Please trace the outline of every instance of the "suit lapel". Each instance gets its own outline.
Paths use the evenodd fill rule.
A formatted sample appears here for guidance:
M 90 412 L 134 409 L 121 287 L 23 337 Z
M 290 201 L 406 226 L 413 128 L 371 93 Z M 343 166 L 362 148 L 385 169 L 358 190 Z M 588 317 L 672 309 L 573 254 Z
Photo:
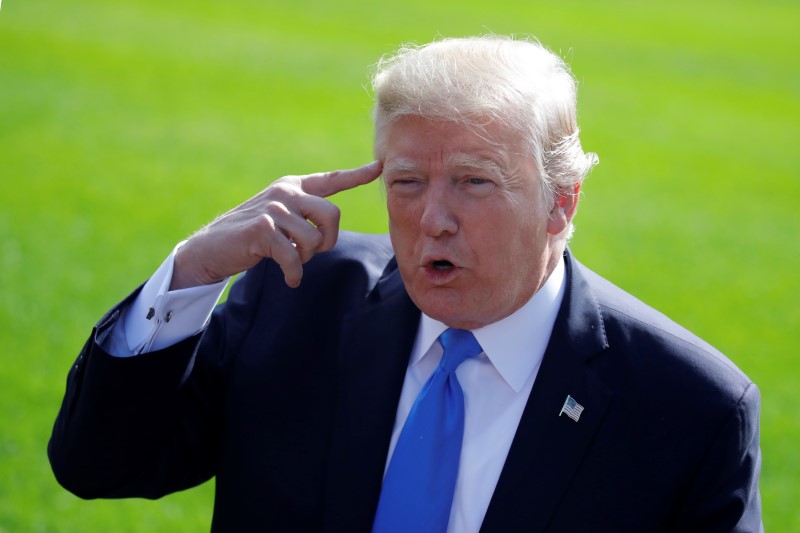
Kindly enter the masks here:
M 372 295 L 377 301 L 345 319 L 340 351 L 339 390 L 336 426 L 333 437 L 328 475 L 326 503 L 326 529 L 341 531 L 370 530 L 378 500 L 398 402 L 419 322 L 419 311 L 407 296 L 398 272 L 394 270 L 380 280 Z M 392 262 L 386 271 L 394 267 Z
M 601 314 L 577 262 L 567 253 L 567 285 L 563 302 L 538 374 L 482 526 L 482 531 L 543 531 L 560 502 L 612 399 L 611 393 L 589 367 L 589 359 L 607 347 Z M 370 529 L 379 497 L 387 453 L 406 369 L 419 323 L 419 311 L 410 300 L 392 263 L 372 294 L 374 302 L 345 319 L 340 351 L 339 390 L 336 426 L 331 445 L 326 498 L 326 530 L 351 531 Z M 559 413 L 568 394 L 585 408 L 577 422 Z
M 611 401 L 611 393 L 591 370 L 587 360 L 607 347 L 601 315 L 577 263 L 567 254 L 567 285 L 563 302 L 538 374 L 482 526 L 482 531 L 543 531 L 562 498 Z M 568 394 L 584 407 L 578 422 L 559 414 Z

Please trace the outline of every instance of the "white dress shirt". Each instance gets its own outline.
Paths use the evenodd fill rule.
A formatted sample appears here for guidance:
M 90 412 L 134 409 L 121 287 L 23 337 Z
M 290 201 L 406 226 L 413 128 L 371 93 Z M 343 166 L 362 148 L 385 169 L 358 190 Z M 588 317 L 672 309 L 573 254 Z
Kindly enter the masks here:
M 501 321 L 473 331 L 483 350 L 481 354 L 462 363 L 455 371 L 465 397 L 465 426 L 459 470 L 448 529 L 449 533 L 478 532 L 484 518 L 546 349 L 564 293 L 564 263 L 560 261 L 541 289 L 521 308 Z M 202 330 L 229 280 L 212 285 L 168 292 L 176 252 L 180 243 L 145 285 L 133 303 L 123 311 L 117 324 L 103 347 L 114 356 L 125 357 L 168 347 Z M 443 351 L 436 338 L 448 327 L 422 313 L 399 402 L 387 462 L 387 468 L 400 432 L 417 395 L 440 361 Z
M 465 423 L 459 469 L 448 529 L 449 533 L 478 532 L 490 502 L 547 346 L 564 293 L 564 263 L 560 261 L 545 284 L 523 307 L 501 321 L 473 331 L 484 351 L 477 357 L 467 359 L 457 368 L 456 373 L 465 397 Z M 398 407 L 388 457 L 390 458 L 409 412 L 420 390 L 439 364 L 443 351 L 436 338 L 448 327 L 422 313 L 416 339 L 409 363 Z

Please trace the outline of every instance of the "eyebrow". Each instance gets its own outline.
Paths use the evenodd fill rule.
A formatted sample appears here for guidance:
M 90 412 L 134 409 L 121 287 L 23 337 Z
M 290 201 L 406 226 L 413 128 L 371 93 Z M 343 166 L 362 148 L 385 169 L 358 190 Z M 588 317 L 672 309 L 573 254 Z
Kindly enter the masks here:
M 410 160 L 406 158 L 400 157 L 385 163 L 383 169 L 383 173 L 384 175 L 396 172 L 418 172 L 418 166 Z
M 468 154 L 456 154 L 447 160 L 447 164 L 454 167 L 487 170 L 495 172 L 501 175 L 505 175 L 505 172 L 502 166 L 492 159 L 484 157 L 470 155 Z

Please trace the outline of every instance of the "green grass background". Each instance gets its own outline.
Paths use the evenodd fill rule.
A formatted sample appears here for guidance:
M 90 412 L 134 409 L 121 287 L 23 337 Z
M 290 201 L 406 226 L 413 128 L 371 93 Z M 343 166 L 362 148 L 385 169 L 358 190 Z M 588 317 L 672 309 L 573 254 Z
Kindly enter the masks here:
M 176 242 L 217 214 L 242 201 L 281 175 L 355 166 L 371 159 L 370 101 L 366 88 L 368 66 L 400 43 L 476 33 L 532 33 L 569 60 L 580 83 L 580 118 L 585 148 L 599 153 L 602 162 L 587 181 L 572 246 L 582 261 L 709 340 L 736 361 L 762 388 L 763 505 L 766 528 L 773 531 L 800 531 L 798 349 L 800 342 L 798 213 L 800 154 L 799 3 L 791 1 L 634 2 L 411 0 L 400 2 L 228 0 L 224 2 L 86 0 L 79 2 L 5 0 L 0 15 L 0 531 L 203 531 L 210 523 L 214 483 L 160 500 L 82 501 L 60 488 L 51 475 L 44 450 L 70 365 L 96 318 L 152 272 Z M 386 227 L 381 190 L 370 186 L 336 196 L 347 229 L 381 233 Z

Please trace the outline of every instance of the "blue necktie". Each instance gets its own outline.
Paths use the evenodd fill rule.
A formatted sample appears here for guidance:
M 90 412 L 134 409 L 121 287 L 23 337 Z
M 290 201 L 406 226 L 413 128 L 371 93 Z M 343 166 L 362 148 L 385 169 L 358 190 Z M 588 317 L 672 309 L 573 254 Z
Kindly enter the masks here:
M 465 359 L 481 354 L 482 348 L 469 330 L 449 329 L 440 335 L 439 341 L 444 350 L 439 366 L 423 387 L 412 407 L 398 439 L 383 484 L 372 533 L 401 533 L 443 532 L 447 529 L 457 475 L 464 429 L 464 401 L 463 392 L 455 374 L 456 369 Z

